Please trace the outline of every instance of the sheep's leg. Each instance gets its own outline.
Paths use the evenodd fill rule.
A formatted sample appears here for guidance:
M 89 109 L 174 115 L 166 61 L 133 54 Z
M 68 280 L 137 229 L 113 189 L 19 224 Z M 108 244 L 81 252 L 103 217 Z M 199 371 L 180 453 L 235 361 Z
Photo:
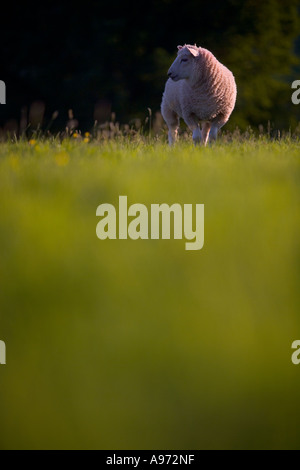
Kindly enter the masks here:
M 194 114 L 192 114 L 185 118 L 184 119 L 186 123 L 192 131 L 193 133 L 193 141 L 195 145 L 201 143 L 205 146 L 206 146 L 211 126 L 211 122 L 206 122 L 202 123 L 202 131 L 200 128 L 198 120 Z
M 184 120 L 188 126 L 191 130 L 192 131 L 193 141 L 195 145 L 201 143 L 202 137 L 201 131 L 198 120 L 197 119 L 194 114 L 192 114 L 188 116 L 184 116 Z
M 217 136 L 219 128 L 219 126 L 217 124 L 213 123 L 210 130 L 209 137 L 209 142 L 211 143 L 216 141 L 217 140 Z
M 179 118 L 177 114 L 174 112 L 170 110 L 170 111 L 167 118 L 165 118 L 169 130 L 168 133 L 168 141 L 170 146 L 174 144 L 176 142 L 178 135 L 179 122 Z
M 209 122 L 204 122 L 202 125 L 202 136 L 201 141 L 204 146 L 206 146 L 208 139 L 211 127 L 211 123 Z
M 222 116 L 224 115 L 219 115 L 217 118 L 212 124 L 209 136 L 209 139 L 210 143 L 217 140 L 217 136 L 218 132 L 224 125 L 228 121 L 229 115 L 228 117 Z
M 179 118 L 177 114 L 168 107 L 168 106 L 164 105 L 163 107 L 162 105 L 162 115 L 168 127 L 168 139 L 169 145 L 170 145 L 174 144 L 177 139 L 179 123 Z
M 168 135 L 168 141 L 170 146 L 172 145 L 176 142 L 178 135 L 178 126 L 169 128 Z
M 201 140 L 202 136 L 201 131 L 199 126 L 197 126 L 193 131 L 192 137 L 193 135 L 193 141 L 195 145 L 201 143 Z

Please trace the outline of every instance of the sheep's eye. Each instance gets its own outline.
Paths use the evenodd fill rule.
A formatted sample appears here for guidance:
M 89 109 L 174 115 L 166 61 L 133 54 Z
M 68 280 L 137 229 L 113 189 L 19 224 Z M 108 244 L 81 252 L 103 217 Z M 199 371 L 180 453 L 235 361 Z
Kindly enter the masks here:
M 187 62 L 187 58 L 183 58 L 182 57 L 181 62 Z

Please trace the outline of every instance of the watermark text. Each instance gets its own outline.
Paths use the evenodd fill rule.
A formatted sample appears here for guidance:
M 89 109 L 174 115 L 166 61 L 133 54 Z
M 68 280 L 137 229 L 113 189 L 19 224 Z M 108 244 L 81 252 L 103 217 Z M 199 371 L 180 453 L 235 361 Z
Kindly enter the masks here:
M 169 205 L 165 203 L 161 204 L 151 204 L 150 210 L 143 204 L 133 204 L 128 207 L 127 196 L 119 196 L 119 205 L 117 210 L 114 205 L 105 203 L 98 206 L 95 214 L 102 218 L 98 223 L 96 229 L 97 236 L 100 240 L 111 239 L 130 239 L 134 240 L 141 239 L 171 239 L 171 232 L 174 239 L 186 239 L 185 250 L 200 250 L 204 244 L 204 204 L 195 204 L 194 209 L 192 204 L 187 204 L 181 205 L 176 203 Z
M 5 342 L 0 340 L 0 364 L 6 364 L 6 347 Z
M 300 340 L 295 340 L 292 344 L 292 349 L 295 349 L 294 353 L 292 355 L 291 359 L 293 364 L 295 365 L 299 365 L 300 363 Z
M 0 80 L 0 104 L 6 104 L 6 86 L 4 81 Z
M 300 80 L 295 80 L 292 84 L 291 88 L 294 89 L 296 89 L 297 90 L 293 92 L 291 98 L 293 104 L 298 105 L 300 102 Z

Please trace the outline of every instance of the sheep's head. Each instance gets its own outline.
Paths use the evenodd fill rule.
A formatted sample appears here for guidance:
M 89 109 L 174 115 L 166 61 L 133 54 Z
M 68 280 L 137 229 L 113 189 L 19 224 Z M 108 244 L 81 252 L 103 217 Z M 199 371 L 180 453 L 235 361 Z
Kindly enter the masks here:
M 195 61 L 199 54 L 199 48 L 196 46 L 186 45 L 184 46 L 178 46 L 178 52 L 177 57 L 171 66 L 168 71 L 168 75 L 173 81 L 177 81 L 183 79 L 188 79 L 191 75 L 195 65 Z

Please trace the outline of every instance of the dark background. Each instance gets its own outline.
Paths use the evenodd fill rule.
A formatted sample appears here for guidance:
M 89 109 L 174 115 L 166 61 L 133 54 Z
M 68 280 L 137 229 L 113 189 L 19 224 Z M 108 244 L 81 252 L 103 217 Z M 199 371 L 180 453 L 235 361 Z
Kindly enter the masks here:
M 159 110 L 167 70 L 176 56 L 177 44 L 195 43 L 212 51 L 218 59 L 232 70 L 236 78 L 238 89 L 237 105 L 228 126 L 232 128 L 237 125 L 241 127 L 267 125 L 268 120 L 276 127 L 284 129 L 295 128 L 300 119 L 300 107 L 291 103 L 291 82 L 300 78 L 300 30 L 300 1 L 258 0 L 215 0 L 211 2 L 199 0 L 162 0 L 143 3 L 116 0 L 109 2 L 87 0 L 81 4 L 55 1 L 36 4 L 32 2 L 12 2 L 1 16 L 1 58 L 0 79 L 5 81 L 7 89 L 7 104 L 0 106 L 0 126 L 18 128 L 22 115 L 27 123 L 31 104 L 37 100 L 45 104 L 44 128 L 55 110 L 60 111 L 53 128 L 64 128 L 68 119 L 68 110 L 72 109 L 80 129 L 86 130 L 92 127 L 95 119 L 101 122 L 110 118 L 111 111 L 115 112 L 117 120 L 124 123 L 138 117 L 143 120 L 148 114 L 147 108 L 151 108 L 153 113 Z

